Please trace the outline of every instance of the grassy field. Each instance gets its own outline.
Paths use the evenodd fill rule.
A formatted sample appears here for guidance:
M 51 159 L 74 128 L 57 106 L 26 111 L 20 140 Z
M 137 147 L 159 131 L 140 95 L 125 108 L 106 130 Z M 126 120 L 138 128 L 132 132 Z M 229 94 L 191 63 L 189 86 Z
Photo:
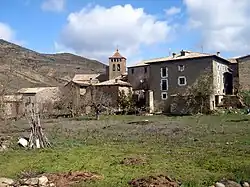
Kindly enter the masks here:
M 103 116 L 100 121 L 91 120 L 85 117 L 70 119 L 64 119 L 46 120 L 42 122 L 53 145 L 53 149 L 28 151 L 18 149 L 9 151 L 4 153 L 0 153 L 0 176 L 15 177 L 22 171 L 56 172 L 71 171 L 86 171 L 95 172 L 104 176 L 103 180 L 82 183 L 81 186 L 97 187 L 95 186 L 106 187 L 128 186 L 128 181 L 135 178 L 159 174 L 165 174 L 179 180 L 186 186 L 209 186 L 219 179 L 226 178 L 238 181 L 242 179 L 246 180 L 250 180 L 250 116 L 235 114 L 225 114 L 218 116 L 192 116 L 178 117 L 156 116 Z M 21 130 L 28 127 L 26 121 L 18 121 L 8 126 L 1 126 L 0 132 L 14 136 L 27 133 Z M 135 157 L 140 158 L 145 161 L 145 164 L 133 165 L 124 165 L 120 163 L 123 159 L 129 157 Z M 148 122 L 141 122 L 144 120 L 148 120 Z

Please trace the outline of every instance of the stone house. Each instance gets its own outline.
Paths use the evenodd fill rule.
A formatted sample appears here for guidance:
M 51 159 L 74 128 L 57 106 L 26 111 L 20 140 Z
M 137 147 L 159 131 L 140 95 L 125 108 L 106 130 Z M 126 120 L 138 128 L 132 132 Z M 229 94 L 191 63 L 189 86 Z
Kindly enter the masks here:
M 132 86 L 130 83 L 122 81 L 118 79 L 114 79 L 95 84 L 94 85 L 95 88 L 98 93 L 99 91 L 99 95 L 102 96 L 106 96 L 106 98 L 104 97 L 103 99 L 110 99 L 111 103 L 110 103 L 112 107 L 113 107 L 117 108 L 118 104 L 117 102 L 118 100 L 119 94 L 122 90 L 126 95 L 131 91 L 132 93 Z
M 34 88 L 23 88 L 19 90 L 18 89 L 18 94 L 22 95 L 23 99 L 24 109 L 27 109 L 33 102 L 37 108 L 40 112 L 46 112 L 51 109 L 53 108 L 53 103 L 54 103 L 59 100 L 61 93 L 59 87 L 36 87 Z
M 100 90 L 106 90 L 108 94 L 110 91 L 111 97 L 112 95 L 112 100 L 116 100 L 116 96 L 118 93 L 118 91 L 127 85 L 127 87 L 131 87 L 130 83 L 125 82 L 127 81 L 126 62 L 126 58 L 120 54 L 118 48 L 112 56 L 108 58 L 109 60 L 109 65 L 106 70 L 106 74 L 77 74 L 67 83 L 61 88 L 60 89 L 62 93 L 62 95 L 72 95 L 69 97 L 73 97 L 73 105 L 76 111 L 80 109 L 82 105 L 86 105 L 87 102 L 88 104 L 90 89 L 94 88 Z M 99 93 L 103 93 L 105 92 L 101 92 Z M 117 80 L 117 82 L 114 81 Z
M 130 80 L 132 85 L 135 90 L 142 88 L 139 86 L 143 77 L 148 83 L 146 89 L 153 92 L 153 96 L 152 100 L 157 110 L 158 104 L 164 105 L 164 109 L 168 112 L 170 112 L 172 102 L 174 96 L 179 95 L 185 95 L 187 88 L 194 84 L 202 75 L 207 74 L 212 75 L 212 84 L 214 93 L 209 98 L 209 104 L 208 108 L 212 110 L 220 103 L 224 95 L 229 94 L 233 94 L 233 81 L 232 70 L 230 67 L 230 62 L 224 58 L 220 57 L 219 53 L 215 54 L 210 54 L 187 51 L 182 50 L 179 54 L 172 53 L 172 56 L 142 61 L 138 67 L 138 65 L 132 66 L 128 68 L 128 80 Z M 145 70 L 146 66 L 149 70 Z
M 238 85 L 238 89 L 244 91 L 249 91 L 250 89 L 250 55 L 246 55 L 239 57 L 230 59 L 236 71 L 235 75 L 236 74 L 238 75 L 236 81 L 237 81 L 236 84 Z
M 22 100 L 24 100 L 23 99 L 22 95 L 21 95 L 15 94 L 17 95 L 6 95 L 1 97 L 1 118 L 8 119 L 16 119 L 23 116 L 24 112 L 24 108 Z

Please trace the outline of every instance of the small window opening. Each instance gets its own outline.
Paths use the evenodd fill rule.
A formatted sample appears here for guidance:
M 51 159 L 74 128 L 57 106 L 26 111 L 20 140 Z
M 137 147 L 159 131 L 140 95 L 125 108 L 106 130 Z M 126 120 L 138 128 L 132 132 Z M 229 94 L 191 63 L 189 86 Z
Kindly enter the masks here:
M 166 100 L 167 98 L 167 92 L 162 92 L 161 95 L 162 100 Z
M 161 90 L 163 91 L 167 91 L 168 89 L 168 83 L 167 79 L 162 79 L 161 82 Z
M 164 78 L 168 77 L 168 68 L 166 66 L 165 68 L 161 68 L 161 77 Z
M 187 84 L 186 77 L 182 76 L 178 78 L 178 82 L 179 86 L 185 86 Z
M 185 66 L 183 65 L 179 65 L 178 67 L 178 71 L 183 72 L 185 68 Z

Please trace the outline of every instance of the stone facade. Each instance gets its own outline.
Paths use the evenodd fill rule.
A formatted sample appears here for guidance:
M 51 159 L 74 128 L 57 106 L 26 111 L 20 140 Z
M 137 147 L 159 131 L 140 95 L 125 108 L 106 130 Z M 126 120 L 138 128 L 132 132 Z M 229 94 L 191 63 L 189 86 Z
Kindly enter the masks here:
M 107 73 L 109 76 L 109 80 L 114 79 L 120 76 L 125 74 L 126 72 L 126 58 L 121 55 L 118 50 L 117 48 L 117 50 L 114 54 L 113 56 L 109 57 L 109 72 Z
M 50 106 L 51 108 L 53 104 L 54 103 L 60 99 L 61 93 L 59 87 L 39 87 L 37 88 L 23 88 L 18 91 L 18 93 L 22 95 L 23 98 L 24 110 L 28 108 L 31 104 L 35 104 L 39 112 L 40 111 L 44 111 L 49 110 Z
M 171 95 L 180 94 L 185 93 L 187 87 L 193 84 L 199 77 L 205 73 L 212 73 L 212 60 L 208 58 L 198 58 L 196 59 L 191 59 L 171 62 L 167 62 L 155 63 L 150 64 L 150 74 L 155 76 L 151 76 L 149 82 L 150 88 L 154 93 L 155 103 L 165 103 L 164 106 L 166 111 L 170 111 Z M 166 67 L 167 71 L 167 76 L 163 77 L 161 74 L 161 69 Z M 161 89 L 162 80 L 167 82 L 166 89 Z M 179 71 L 178 68 L 179 65 L 184 66 L 184 71 Z M 183 84 L 180 84 L 180 79 L 184 80 Z
M 144 89 L 145 90 L 149 89 L 149 82 L 150 72 L 149 65 L 145 64 L 142 65 L 133 67 L 128 67 L 128 82 L 131 83 L 132 86 L 134 90 L 140 90 Z
M 215 106 L 215 95 L 234 94 L 228 92 L 233 92 L 232 89 L 228 89 L 233 85 L 232 83 L 232 71 L 230 67 L 230 62 L 216 55 L 211 55 L 200 53 L 187 52 L 185 55 L 185 51 L 181 51 L 180 55 L 173 54 L 173 57 L 167 57 L 159 59 L 155 59 L 146 61 L 139 66 L 133 66 L 128 69 L 128 78 L 132 85 L 134 90 L 138 89 L 139 87 L 141 77 L 145 77 L 148 81 L 148 90 L 153 91 L 153 95 L 155 107 L 155 109 L 160 108 L 168 112 L 170 111 L 170 107 L 173 99 L 172 97 L 178 94 L 185 94 L 187 89 L 195 83 L 202 75 L 207 74 L 212 76 L 212 82 L 214 90 L 214 94 L 208 97 L 209 99 L 209 108 L 214 110 Z M 148 74 L 144 75 L 143 68 L 147 67 L 149 70 Z
M 250 55 L 246 55 L 248 56 L 241 57 L 237 59 L 238 65 L 239 82 L 239 89 L 245 91 L 249 91 L 250 89 Z

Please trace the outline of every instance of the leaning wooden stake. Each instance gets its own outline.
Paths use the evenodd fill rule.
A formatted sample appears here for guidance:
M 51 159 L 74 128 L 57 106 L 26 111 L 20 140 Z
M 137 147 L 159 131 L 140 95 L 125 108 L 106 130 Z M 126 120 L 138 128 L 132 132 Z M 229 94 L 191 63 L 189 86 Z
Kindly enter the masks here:
M 30 134 L 28 147 L 31 148 L 44 148 L 49 147 L 51 146 L 49 141 L 45 134 L 43 133 L 40 121 L 40 116 L 35 107 L 34 103 L 32 103 L 28 111 L 27 112 L 27 117 L 31 128 L 31 132 Z

